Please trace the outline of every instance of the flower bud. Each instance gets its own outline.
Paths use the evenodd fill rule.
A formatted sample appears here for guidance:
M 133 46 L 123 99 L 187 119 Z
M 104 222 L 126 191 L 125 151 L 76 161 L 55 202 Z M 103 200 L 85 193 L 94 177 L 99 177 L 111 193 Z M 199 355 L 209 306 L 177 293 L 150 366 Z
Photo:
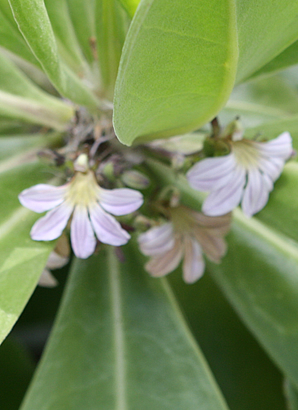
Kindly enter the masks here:
M 150 181 L 145 175 L 138 171 L 133 170 L 129 170 L 124 172 L 121 178 L 124 183 L 128 186 L 135 189 L 145 189 L 149 186 L 150 182 Z

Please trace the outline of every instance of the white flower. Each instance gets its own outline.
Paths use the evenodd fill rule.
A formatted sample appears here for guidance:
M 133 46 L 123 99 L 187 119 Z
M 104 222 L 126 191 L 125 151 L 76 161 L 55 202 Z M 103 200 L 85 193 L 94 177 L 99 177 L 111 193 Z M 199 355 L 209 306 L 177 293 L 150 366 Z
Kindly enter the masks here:
M 101 242 L 116 246 L 124 245 L 131 237 L 109 213 L 119 216 L 131 213 L 140 207 L 143 202 L 142 194 L 137 191 L 125 188 L 108 190 L 98 186 L 94 173 L 88 169 L 84 172 L 78 171 L 70 182 L 59 187 L 43 184 L 39 184 L 23 191 L 18 197 L 22 205 L 38 213 L 51 210 L 34 224 L 31 231 L 31 239 L 39 241 L 48 241 L 59 238 L 72 214 L 71 227 L 71 239 L 72 247 L 76 256 L 84 259 L 88 257 L 94 252 L 96 245 L 96 239 L 94 233 Z M 79 163 L 84 162 L 79 156 Z
M 193 283 L 201 277 L 205 268 L 205 263 L 203 257 L 203 251 L 210 260 L 218 264 L 221 258 L 226 254 L 226 244 L 223 236 L 229 231 L 230 225 L 230 214 L 219 217 L 209 217 L 182 206 L 170 209 L 170 215 L 171 221 L 156 227 L 154 227 L 139 236 L 138 241 L 141 250 L 144 255 L 152 257 L 145 266 L 146 270 L 154 277 L 161 277 L 175 270 L 184 256 L 183 269 L 183 278 L 186 283 Z
M 243 212 L 249 217 L 258 212 L 265 206 L 268 200 L 270 191 L 273 189 L 273 184 L 280 175 L 284 166 L 285 162 L 292 154 L 293 150 L 291 137 L 288 132 L 284 132 L 276 138 L 268 142 L 258 142 L 246 139 L 242 139 L 237 136 L 226 142 L 230 143 L 231 151 L 229 155 L 217 157 L 207 158 L 197 163 L 188 171 L 187 176 L 188 181 L 191 187 L 197 190 L 210 192 L 203 205 L 202 210 L 206 215 L 213 216 L 222 215 L 231 211 L 241 202 Z

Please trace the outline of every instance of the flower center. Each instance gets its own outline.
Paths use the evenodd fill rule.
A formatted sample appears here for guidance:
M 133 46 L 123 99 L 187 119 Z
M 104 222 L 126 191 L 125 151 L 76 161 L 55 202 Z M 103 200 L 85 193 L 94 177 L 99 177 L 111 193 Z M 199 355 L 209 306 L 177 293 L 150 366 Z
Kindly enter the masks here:
M 235 158 L 239 165 L 243 166 L 247 170 L 253 168 L 258 167 L 258 163 L 260 155 L 258 150 L 254 141 L 246 140 L 239 140 L 241 141 L 236 141 L 232 142 L 232 150 L 234 154 Z
M 182 233 L 189 233 L 193 231 L 194 227 L 194 226 L 196 222 L 192 216 L 188 211 L 187 213 L 187 209 L 181 206 L 177 206 L 179 207 L 171 208 L 170 211 L 170 215 L 172 223 L 174 227 L 175 232 Z
M 89 170 L 87 173 L 77 172 L 69 184 L 69 186 L 66 195 L 65 200 L 71 202 L 72 206 L 78 205 L 89 206 L 97 202 L 99 198 L 100 189 L 98 185 L 95 177 L 93 172 Z

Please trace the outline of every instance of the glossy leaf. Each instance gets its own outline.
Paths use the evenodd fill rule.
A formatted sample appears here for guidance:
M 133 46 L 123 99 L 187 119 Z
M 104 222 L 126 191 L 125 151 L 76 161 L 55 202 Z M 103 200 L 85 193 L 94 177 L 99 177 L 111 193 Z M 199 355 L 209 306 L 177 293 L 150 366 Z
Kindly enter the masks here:
M 269 4 L 267 0 L 236 0 L 237 19 L 239 54 L 239 59 L 237 73 L 237 82 L 240 82 L 249 77 L 256 71 L 266 64 L 288 47 L 298 39 L 298 3 L 291 0 L 279 0 Z
M 5 338 L 18 318 L 32 293 L 37 283 L 54 243 L 33 242 L 30 238 L 29 233 L 34 221 L 40 216 L 24 208 L 19 204 L 18 195 L 22 190 L 34 184 L 45 180 L 45 174 L 41 170 L 41 166 L 34 164 L 28 164 L 19 167 L 4 171 L 2 166 L 0 177 L 0 192 L 5 192 L 5 201 L 0 201 L 0 313 L 0 343 Z
M 47 410 L 60 408 L 109 410 L 128 408 L 132 410 L 167 409 L 196 409 L 200 408 L 218 410 L 227 408 L 201 354 L 187 328 L 166 281 L 152 279 L 141 267 L 138 254 L 130 245 L 125 248 L 126 263 L 119 263 L 112 247 L 100 249 L 99 256 L 75 262 L 58 317 L 41 363 L 28 394 L 22 406 L 22 410 Z
M 20 2 L 17 0 L 9 0 L 16 20 L 21 31 L 32 51 L 41 64 L 44 70 L 53 84 L 62 95 L 79 104 L 85 105 L 95 109 L 98 103 L 91 90 L 87 88 L 71 70 L 62 62 L 57 49 L 57 45 L 53 30 L 43 0 L 23 0 Z
M 199 127 L 211 119 L 225 103 L 233 87 L 237 58 L 236 23 L 234 2 L 229 0 L 188 1 L 186 8 L 185 3 L 177 0 L 143 0 L 139 6 L 130 27 L 123 50 L 116 84 L 114 104 L 114 124 L 117 136 L 122 143 L 129 145 L 138 137 L 155 138 L 178 135 Z

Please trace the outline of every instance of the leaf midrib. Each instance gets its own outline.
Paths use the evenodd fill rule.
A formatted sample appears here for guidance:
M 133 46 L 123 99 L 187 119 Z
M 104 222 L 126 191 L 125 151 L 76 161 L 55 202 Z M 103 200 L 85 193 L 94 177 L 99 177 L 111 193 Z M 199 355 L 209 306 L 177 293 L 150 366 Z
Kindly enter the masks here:
M 114 255 L 114 247 L 108 246 L 108 257 L 109 275 L 110 289 L 111 307 L 112 317 L 113 339 L 115 354 L 115 410 L 127 410 L 127 403 L 125 391 L 126 390 L 125 381 L 126 372 L 125 359 L 125 345 L 123 324 L 121 288 L 119 262 Z

